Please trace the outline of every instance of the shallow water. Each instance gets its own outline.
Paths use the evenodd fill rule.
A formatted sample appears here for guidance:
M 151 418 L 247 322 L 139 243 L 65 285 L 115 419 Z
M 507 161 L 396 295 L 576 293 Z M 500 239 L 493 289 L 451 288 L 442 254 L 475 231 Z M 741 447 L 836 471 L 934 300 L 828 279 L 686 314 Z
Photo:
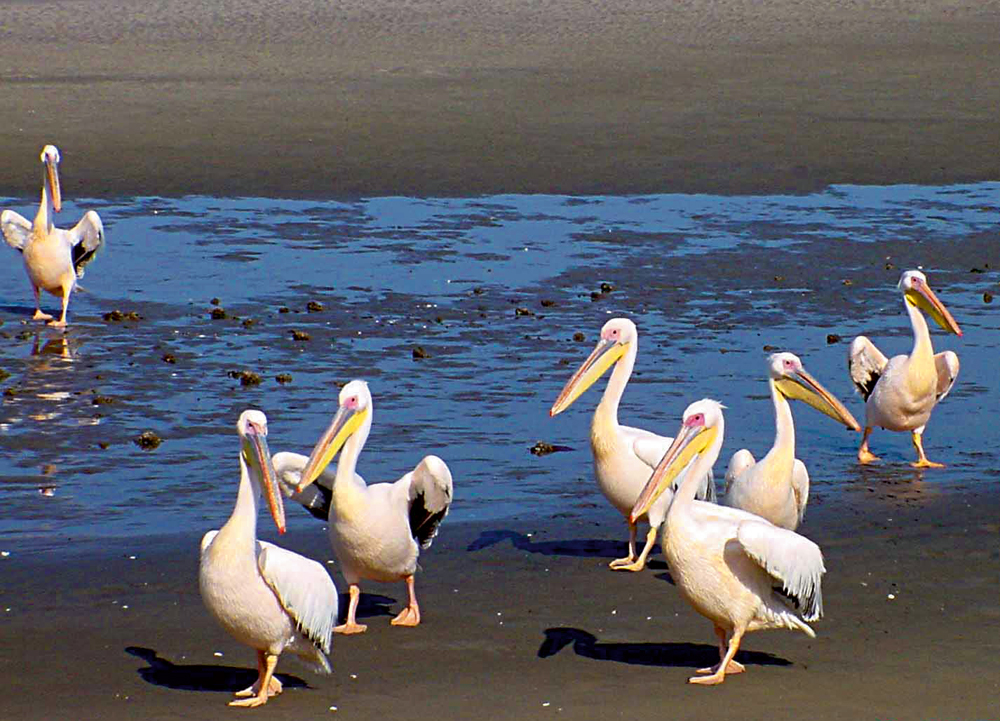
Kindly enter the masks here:
M 996 483 L 996 432 L 988 422 L 996 408 L 997 307 L 984 302 L 983 291 L 998 292 L 998 182 L 954 187 L 836 187 L 811 196 L 725 197 L 674 195 L 631 197 L 500 196 L 458 200 L 398 198 L 327 202 L 192 197 L 65 203 L 61 223 L 74 223 L 83 208 L 96 208 L 104 219 L 110 246 L 89 269 L 70 307 L 70 327 L 66 335 L 30 322 L 30 289 L 14 254 L 0 277 L 3 389 L 0 411 L 0 548 L 55 547 L 72 539 L 209 529 L 230 513 L 238 478 L 236 418 L 248 406 L 268 413 L 271 449 L 307 453 L 335 410 L 338 387 L 354 377 L 369 380 L 375 401 L 374 428 L 358 468 L 369 481 L 396 479 L 430 451 L 448 460 L 456 481 L 455 519 L 466 520 L 592 512 L 619 522 L 592 483 L 587 428 L 602 382 L 555 420 L 546 415 L 561 386 L 592 348 L 604 320 L 623 313 L 639 324 L 641 353 L 620 413 L 621 421 L 673 436 L 686 403 L 708 395 L 727 404 L 727 439 L 716 473 L 740 446 L 762 455 L 773 440 L 773 418 L 764 377 L 765 346 L 797 352 L 810 370 L 863 421 L 863 407 L 844 369 L 849 340 L 867 333 L 888 355 L 909 351 L 911 334 L 895 284 L 902 269 L 921 266 L 966 333 L 962 339 L 934 330 L 935 348 L 957 350 L 963 369 L 953 393 L 935 412 L 924 437 L 929 456 L 950 467 L 921 474 L 905 465 L 913 456 L 907 435 L 875 432 L 871 447 L 885 459 L 879 467 L 861 470 L 853 460 L 858 437 L 804 406 L 796 405 L 798 454 L 810 467 L 816 504 L 887 483 L 916 504 L 976 483 Z M 538 458 L 527 451 L 539 439 L 573 449 Z M 156 450 L 143 451 L 132 441 L 147 429 L 164 439 Z M 101 315 L 116 310 L 139 313 L 139 321 L 105 321 Z M 244 387 L 229 371 L 258 372 L 262 383 Z M 32 201 L 0 199 L 0 205 L 33 215 Z M 228 317 L 212 319 L 213 297 Z M 429 357 L 413 358 L 416 345 Z

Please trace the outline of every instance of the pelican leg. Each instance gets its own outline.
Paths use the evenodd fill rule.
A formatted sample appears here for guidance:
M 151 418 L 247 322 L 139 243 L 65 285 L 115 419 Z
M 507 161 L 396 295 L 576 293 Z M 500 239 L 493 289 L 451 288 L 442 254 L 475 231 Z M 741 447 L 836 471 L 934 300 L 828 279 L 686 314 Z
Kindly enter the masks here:
M 912 431 L 912 442 L 918 454 L 918 460 L 910 465 L 915 468 L 945 468 L 944 464 L 933 462 L 927 459 L 922 444 L 922 428 Z
M 229 706 L 246 707 L 251 708 L 264 705 L 270 697 L 281 693 L 282 687 L 279 681 L 272 676 L 279 656 L 258 650 L 258 661 L 259 677 L 257 682 L 249 689 L 239 692 L 237 696 L 247 695 L 245 691 L 251 691 L 254 695 L 229 702 Z
M 350 598 L 347 618 L 344 624 L 337 626 L 333 629 L 335 633 L 345 634 L 349 635 L 363 633 L 367 630 L 367 625 L 356 623 L 356 611 L 360 598 L 360 587 L 356 584 L 349 584 L 349 591 Z
M 35 300 L 36 309 L 32 320 L 43 320 L 47 321 L 52 320 L 52 316 L 41 311 L 40 304 L 40 288 L 32 284 L 32 288 Z
M 619 563 L 619 561 L 624 561 L 625 559 L 613 562 L 611 566 L 614 570 L 638 572 L 644 569 L 647 559 L 655 543 L 658 529 L 652 526 L 647 533 L 645 544 L 641 552 L 634 562 L 630 563 Z
M 66 317 L 70 295 L 73 289 L 73 281 L 70 277 L 63 280 L 61 285 L 62 289 L 62 311 L 60 319 L 59 321 L 50 320 L 48 324 L 53 327 L 66 327 Z
M 700 675 L 689 678 L 688 683 L 707 685 L 716 685 L 722 683 L 727 672 L 734 673 L 738 673 L 739 671 L 729 669 L 738 668 L 742 672 L 743 666 L 737 663 L 735 667 L 730 666 L 734 663 L 733 659 L 738 649 L 744 631 L 738 628 L 733 631 L 728 644 L 728 648 L 716 670 L 710 675 Z
M 632 565 L 636 559 L 636 550 L 635 543 L 637 535 L 637 527 L 634 523 L 629 523 L 629 542 L 628 544 L 629 552 L 627 557 L 611 561 L 609 565 L 610 569 L 618 570 L 620 566 L 625 570 L 630 570 L 624 567 Z
M 258 678 L 253 685 L 234 694 L 237 698 L 244 698 L 258 695 L 260 687 L 261 678 L 265 675 L 267 666 L 266 657 L 266 652 L 258 650 L 257 654 L 258 660 Z M 270 679 L 268 691 L 268 696 L 271 697 L 278 695 L 283 691 L 283 687 L 280 681 L 276 677 L 272 675 Z
M 413 575 L 410 575 L 405 578 L 408 591 L 409 600 L 408 605 L 391 621 L 391 625 L 408 626 L 417 626 L 420 622 L 420 611 L 415 594 L 415 580 Z
M 714 666 L 698 669 L 696 674 L 716 674 L 721 666 L 726 656 L 728 646 L 726 630 L 716 625 L 714 629 L 719 640 L 719 649 L 720 663 Z M 741 664 L 732 658 L 726 666 L 726 674 L 735 674 L 745 672 L 745 667 Z
M 861 464 L 867 464 L 879 459 L 879 458 L 870 452 L 868 446 L 868 439 L 873 429 L 871 426 L 866 426 L 861 444 L 858 451 L 858 459 Z

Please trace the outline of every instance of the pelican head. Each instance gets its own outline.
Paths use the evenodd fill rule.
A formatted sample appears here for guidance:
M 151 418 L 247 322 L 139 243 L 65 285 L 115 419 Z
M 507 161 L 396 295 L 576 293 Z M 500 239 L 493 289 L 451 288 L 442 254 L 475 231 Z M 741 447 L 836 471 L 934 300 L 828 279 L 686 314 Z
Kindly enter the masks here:
M 703 399 L 689 405 L 684 413 L 681 427 L 674 440 L 647 482 L 636 501 L 629 518 L 630 523 L 634 523 L 645 514 L 664 491 L 671 487 L 674 480 L 699 455 L 708 453 L 710 457 L 709 466 L 715 461 L 721 448 L 724 431 L 723 405 L 716 400 Z M 691 469 L 686 478 L 700 475 Z
M 353 380 L 344 386 L 339 395 L 339 407 L 330 425 L 316 444 L 302 472 L 296 491 L 300 492 L 314 482 L 347 441 L 364 423 L 371 416 L 372 398 L 366 382 L 359 380 Z
M 267 442 L 267 419 L 263 412 L 256 410 L 246 410 L 241 415 L 237 424 L 237 429 L 241 439 L 241 457 L 249 472 L 258 478 L 272 517 L 280 533 L 284 533 L 286 529 L 283 502 L 275 480 L 275 475 Z
M 608 321 L 602 328 L 599 340 L 594 350 L 569 380 L 550 409 L 550 416 L 555 416 L 567 408 L 609 368 L 622 357 L 637 340 L 637 330 L 635 324 L 627 318 L 615 318 Z
M 918 308 L 931 317 L 944 329 L 959 336 L 963 335 L 962 331 L 950 313 L 929 287 L 925 274 L 918 270 L 910 270 L 903 272 L 897 287 L 903 294 L 906 301 Z
M 854 431 L 860 431 L 861 427 L 853 416 L 840 401 L 831 394 L 810 374 L 806 372 L 800 359 L 790 352 L 773 353 L 768 359 L 769 377 L 780 394 L 787 399 L 794 399 L 803 401 Z
M 58 170 L 58 165 L 60 161 L 60 155 L 56 146 L 50 144 L 43 147 L 40 157 L 41 162 L 45 165 L 45 186 L 52 202 L 53 210 L 58 213 L 61 209 L 61 191 Z

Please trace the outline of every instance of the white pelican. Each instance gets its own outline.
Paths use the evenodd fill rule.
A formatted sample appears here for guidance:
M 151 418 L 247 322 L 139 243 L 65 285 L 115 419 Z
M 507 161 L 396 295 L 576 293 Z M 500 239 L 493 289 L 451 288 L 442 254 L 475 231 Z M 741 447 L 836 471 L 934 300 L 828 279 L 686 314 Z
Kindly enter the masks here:
M 791 352 L 772 354 L 768 359 L 769 385 L 775 412 L 776 433 L 773 448 L 757 463 L 748 449 L 741 449 L 732 456 L 726 475 L 726 491 L 722 504 L 753 513 L 782 528 L 794 531 L 802 521 L 809 494 L 809 476 L 804 463 L 795 456 L 795 432 L 789 400 L 802 400 L 856 432 L 861 427 L 848 410 L 813 377 L 804 370 L 801 360 Z
M 45 167 L 40 205 L 33 223 L 11 210 L 5 210 L 0 217 L 0 227 L 8 244 L 23 254 L 23 263 L 33 290 L 36 307 L 33 319 L 50 321 L 50 326 L 65 327 L 70 294 L 76 286 L 76 280 L 84 276 L 84 266 L 91 261 L 104 242 L 103 222 L 95 211 L 88 211 L 71 231 L 54 227 L 54 213 L 61 211 L 61 194 L 58 170 L 60 159 L 59 150 L 54 145 L 46 145 L 41 152 L 41 160 Z M 42 289 L 62 299 L 62 314 L 57 322 L 51 316 L 42 312 L 40 306 L 40 293 Z
M 240 466 L 241 477 L 237 500 L 231 517 L 221 529 L 207 532 L 202 540 L 199 579 L 201 594 L 207 608 L 219 623 L 237 640 L 257 650 L 259 678 L 251 687 L 237 693 L 231 706 L 257 707 L 282 691 L 282 685 L 273 675 L 279 654 L 288 649 L 327 674 L 331 670 L 325 654 L 329 653 L 333 627 L 338 611 L 338 595 L 332 580 L 321 564 L 270 543 L 256 540 L 256 525 L 262 489 L 280 534 L 286 529 L 280 492 L 276 488 L 266 440 L 267 424 L 265 415 L 259 411 L 247 410 L 242 413 L 237 426 L 241 440 Z
M 800 630 L 814 638 L 814 632 L 806 623 L 822 616 L 821 577 L 825 570 L 819 546 L 794 532 L 782 529 L 755 515 L 742 510 L 696 500 L 697 480 L 715 463 L 725 435 L 722 405 L 706 398 L 687 407 L 680 430 L 637 501 L 630 518 L 639 518 L 687 465 L 687 473 L 673 496 L 661 542 L 675 584 L 691 605 L 714 624 L 720 647 L 720 663 L 713 668 L 700 669 L 688 682 L 708 685 L 721 683 L 727 673 L 741 673 L 745 668 L 733 659 L 745 632 L 773 628 Z
M 634 366 L 638 350 L 638 334 L 635 324 L 627 318 L 613 318 L 602 327 L 598 344 L 590 355 L 568 381 L 551 408 L 550 417 L 563 412 L 614 363 L 614 368 L 602 398 L 593 415 L 590 438 L 595 474 L 599 488 L 610 503 L 626 518 L 629 532 L 628 556 L 609 562 L 613 570 L 642 571 L 670 505 L 671 494 L 666 492 L 648 513 L 637 519 L 649 522 L 650 526 L 643 549 L 636 555 L 637 522 L 628 521 L 629 514 L 641 490 L 673 439 L 657 435 L 644 429 L 620 425 L 618 421 L 618 407 Z M 698 498 L 715 501 L 714 478 L 710 471 L 700 479 Z
M 928 460 L 923 449 L 922 434 L 936 403 L 946 397 L 956 380 L 960 367 L 957 355 L 951 351 L 934 354 L 927 323 L 921 311 L 928 314 L 945 330 L 961 336 L 962 331 L 950 313 L 932 291 L 924 274 L 916 270 L 903 272 L 897 287 L 903 294 L 914 335 L 914 344 L 910 355 L 898 355 L 888 360 L 866 336 L 859 336 L 852 342 L 849 353 L 849 368 L 852 379 L 866 401 L 866 420 L 863 438 L 858 451 L 859 462 L 866 464 L 878 459 L 868 448 L 868 439 L 875 426 L 896 431 L 911 431 L 913 444 L 919 459 L 910 465 L 919 468 L 944 466 Z
M 414 469 L 395 482 L 368 485 L 355 472 L 357 461 L 369 434 L 372 422 L 373 402 L 366 382 L 355 380 L 345 385 L 339 394 L 339 408 L 333 420 L 316 445 L 300 472 L 300 479 L 296 490 L 300 493 L 316 480 L 342 447 L 329 502 L 329 534 L 332 547 L 349 588 L 350 600 L 346 622 L 333 630 L 346 634 L 363 633 L 367 627 L 356 622 L 356 611 L 360 596 L 360 579 L 383 582 L 405 580 L 409 604 L 391 621 L 392 625 L 415 626 L 420 623 L 420 610 L 416 599 L 414 578 L 420 549 L 429 547 L 449 509 L 453 494 L 453 480 L 448 466 L 438 456 L 426 455 Z

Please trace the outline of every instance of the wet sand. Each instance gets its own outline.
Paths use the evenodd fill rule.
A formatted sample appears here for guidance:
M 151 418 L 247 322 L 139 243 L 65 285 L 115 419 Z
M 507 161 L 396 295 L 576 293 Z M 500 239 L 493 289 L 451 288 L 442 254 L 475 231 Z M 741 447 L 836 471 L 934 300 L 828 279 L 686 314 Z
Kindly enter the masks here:
M 557 718 L 802 719 L 994 719 L 1000 694 L 996 672 L 998 495 L 980 485 L 923 506 L 912 482 L 875 484 L 834 505 L 815 498 L 802 531 L 823 546 L 828 572 L 824 580 L 825 619 L 815 623 L 816 640 L 786 631 L 750 633 L 739 656 L 748 670 L 713 689 L 685 685 L 686 677 L 717 658 L 711 626 L 682 602 L 661 560 L 641 574 L 613 573 L 605 564 L 622 552 L 621 524 L 602 508 L 558 518 L 522 518 L 485 526 L 446 523 L 436 543 L 423 557 L 418 584 L 425 622 L 417 629 L 391 628 L 388 621 L 405 597 L 402 586 L 368 584 L 361 614 L 370 627 L 366 635 L 334 639 L 333 676 L 319 678 L 288 658 L 278 665 L 289 690 L 256 714 L 278 719 L 318 718 L 331 714 L 352 719 Z M 8 690 L 0 703 L 4 718 L 82 718 L 213 719 L 245 712 L 224 708 L 229 693 L 253 682 L 253 654 L 215 627 L 202 607 L 197 588 L 197 537 L 124 540 L 118 548 L 86 548 L 34 558 L 11 556 L 3 561 L 6 610 L 1 675 Z M 285 545 L 322 560 L 330 556 L 322 527 L 296 511 Z
M 657 4 L 493 3 L 360 2 L 282 4 L 250 1 L 222 10 L 199 2 L 170 2 L 153 7 L 86 0 L 59 5 L 31 1 L 1 4 L 0 59 L 6 97 L 0 109 L 1 194 L 34 196 L 41 144 L 56 141 L 63 150 L 64 193 L 70 197 L 203 193 L 222 196 L 464 195 L 483 192 L 805 191 L 832 183 L 938 183 L 998 178 L 998 3 L 871 4 L 851 10 L 792 3 Z M 566 515 L 444 525 L 418 580 L 425 622 L 420 629 L 391 629 L 380 598 L 398 611 L 402 586 L 367 585 L 369 634 L 335 641 L 332 677 L 316 677 L 287 658 L 279 664 L 290 689 L 257 715 L 297 719 L 332 714 L 354 718 L 529 718 L 562 717 L 996 719 L 1000 700 L 996 632 L 1000 622 L 1000 503 L 990 484 L 972 485 L 922 500 L 925 476 L 904 470 L 874 477 L 835 503 L 817 492 L 802 528 L 826 553 L 825 608 L 816 641 L 787 631 L 751 634 L 743 647 L 748 672 L 712 690 L 685 686 L 687 676 L 716 657 L 711 627 L 681 600 L 661 561 L 642 574 L 613 574 L 606 563 L 622 553 L 623 524 L 606 506 L 573 507 Z M 0 558 L 3 614 L 0 718 L 220 718 L 229 693 L 252 682 L 253 653 L 230 640 L 204 612 L 197 590 L 197 535 L 67 545 L 65 549 Z M 297 513 L 285 545 L 316 558 L 330 558 L 322 526 Z
M 903 181 L 931 185 L 999 178 L 1000 96 L 1000 3 L 921 0 L 905 3 L 727 2 L 512 2 L 488 0 L 350 0 L 346 2 L 247 0 L 224 8 L 192 0 L 140 3 L 123 0 L 79 0 L 63 3 L 1 1 L 0 59 L 5 101 L 0 106 L 0 195 L 35 194 L 39 147 L 53 141 L 64 151 L 64 193 L 70 197 L 197 194 L 276 197 L 425 196 L 513 192 L 528 193 L 766 192 L 815 190 L 832 183 L 889 184 Z

